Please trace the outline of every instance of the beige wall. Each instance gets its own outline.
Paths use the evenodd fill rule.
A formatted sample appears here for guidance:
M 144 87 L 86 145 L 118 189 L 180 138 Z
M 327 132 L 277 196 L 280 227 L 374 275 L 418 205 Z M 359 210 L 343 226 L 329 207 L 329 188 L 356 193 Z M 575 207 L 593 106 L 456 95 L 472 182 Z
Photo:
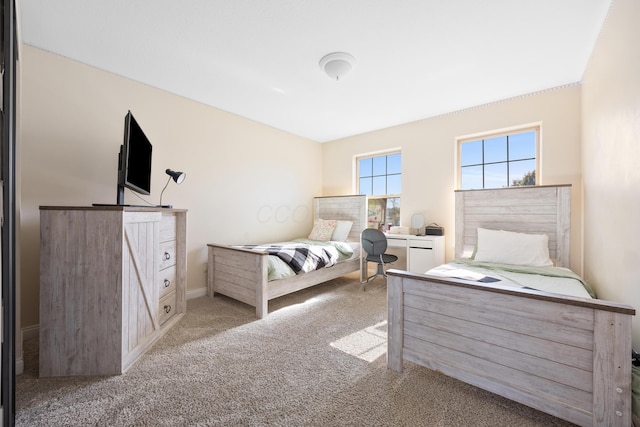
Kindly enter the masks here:
M 584 230 L 584 276 L 593 285 L 600 297 L 630 304 L 640 310 L 640 252 L 637 245 L 640 240 L 640 54 L 638 48 L 640 37 L 640 3 L 636 0 L 614 0 L 601 34 L 593 52 L 583 80 L 583 112 Z M 634 348 L 638 349 L 640 345 L 640 319 L 636 316 L 633 325 Z
M 438 117 L 427 119 L 327 143 L 323 145 L 324 171 L 323 190 L 325 194 L 351 192 L 355 184 L 352 174 L 355 155 L 401 146 L 403 166 L 401 212 L 401 224 L 409 227 L 411 215 L 420 212 L 424 214 L 427 222 L 436 222 L 445 227 L 447 254 L 447 261 L 454 255 L 454 205 L 456 137 L 533 123 L 541 123 L 541 149 L 540 184 L 572 184 L 572 233 L 571 268 L 580 273 L 582 269 L 581 237 L 582 223 L 581 207 L 580 112 L 581 89 L 579 85 L 572 85 Z
M 116 198 L 117 156 L 123 136 L 123 117 L 130 108 L 153 145 L 152 195 L 144 198 L 158 205 L 161 191 L 168 177 L 163 171 L 168 168 L 187 172 L 187 179 L 180 185 L 171 182 L 164 194 L 163 203 L 188 209 L 188 292 L 205 288 L 206 243 L 211 242 L 230 243 L 256 243 L 299 236 L 310 231 L 312 219 L 312 197 L 321 193 L 321 144 L 316 143 L 118 76 L 24 45 L 21 60 L 22 75 L 21 202 L 20 224 L 22 264 L 21 269 L 22 327 L 38 324 L 39 286 L 39 205 L 89 205 L 93 203 L 114 203 Z M 126 190 L 126 203 L 145 204 Z

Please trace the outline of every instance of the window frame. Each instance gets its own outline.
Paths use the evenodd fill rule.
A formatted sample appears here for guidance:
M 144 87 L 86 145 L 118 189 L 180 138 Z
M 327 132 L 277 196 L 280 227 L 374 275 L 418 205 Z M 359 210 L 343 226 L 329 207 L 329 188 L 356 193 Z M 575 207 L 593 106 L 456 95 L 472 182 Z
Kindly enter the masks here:
M 456 154 L 456 168 L 455 175 L 456 189 L 462 190 L 462 146 L 464 143 L 487 139 L 496 138 L 534 131 L 535 133 L 535 178 L 536 182 L 534 186 L 538 186 L 542 185 L 542 177 L 540 171 L 541 134 L 542 132 L 541 123 L 533 123 L 509 128 L 490 131 L 457 137 L 455 146 Z M 504 162 L 497 162 L 507 164 L 521 160 L 507 160 Z M 484 182 L 484 171 L 483 173 L 483 187 L 477 189 L 496 188 L 494 187 L 485 187 Z M 508 186 L 499 188 L 508 188 L 513 187 L 510 181 L 507 181 Z M 484 156 L 482 165 L 490 164 L 494 164 L 495 162 L 484 163 Z
M 401 157 L 401 164 L 402 166 L 402 150 L 398 148 L 393 149 L 354 155 L 354 189 L 355 194 L 360 194 L 360 161 L 362 160 L 399 154 Z M 378 195 L 366 195 L 367 200 L 385 200 L 395 198 L 399 199 L 399 211 L 401 212 L 402 201 L 401 197 L 402 193 L 388 193 L 390 194 Z M 401 190 L 402 188 L 402 181 L 403 171 L 401 166 L 399 176 L 400 174 Z M 386 207 L 385 210 L 385 222 L 387 221 L 386 214 Z M 385 173 L 385 177 L 390 174 Z M 383 176 L 382 174 L 377 176 Z M 384 205 L 387 205 L 386 201 Z

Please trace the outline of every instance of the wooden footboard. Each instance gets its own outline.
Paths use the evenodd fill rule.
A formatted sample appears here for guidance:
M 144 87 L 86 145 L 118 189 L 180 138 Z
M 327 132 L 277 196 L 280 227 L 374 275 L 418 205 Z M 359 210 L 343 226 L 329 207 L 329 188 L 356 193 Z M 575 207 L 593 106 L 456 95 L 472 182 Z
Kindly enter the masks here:
M 222 245 L 208 244 L 208 268 L 207 273 L 208 295 L 212 298 L 216 292 L 256 307 L 256 315 L 260 318 L 265 317 L 268 311 L 268 284 L 267 253 Z
M 516 290 L 503 287 L 459 280 L 447 280 L 395 270 L 388 270 L 388 368 L 398 371 L 402 370 L 403 360 L 410 361 L 561 418 L 583 426 L 631 426 L 631 318 L 636 312 L 630 306 L 599 300 L 587 300 L 528 290 Z

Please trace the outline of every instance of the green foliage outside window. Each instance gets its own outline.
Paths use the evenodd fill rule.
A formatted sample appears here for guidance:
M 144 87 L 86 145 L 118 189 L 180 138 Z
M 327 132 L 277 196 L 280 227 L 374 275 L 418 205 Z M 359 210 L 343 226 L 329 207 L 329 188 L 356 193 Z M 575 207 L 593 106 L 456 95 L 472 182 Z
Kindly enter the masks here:
M 528 172 L 524 175 L 522 179 L 514 179 L 512 182 L 512 186 L 528 186 L 535 185 L 536 181 L 535 176 L 535 170 Z

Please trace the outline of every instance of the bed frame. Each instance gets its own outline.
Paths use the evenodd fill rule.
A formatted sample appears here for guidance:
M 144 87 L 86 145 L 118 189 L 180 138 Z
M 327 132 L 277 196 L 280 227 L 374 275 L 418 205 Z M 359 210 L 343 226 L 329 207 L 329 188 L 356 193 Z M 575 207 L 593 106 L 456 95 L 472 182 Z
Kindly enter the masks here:
M 582 426 L 632 426 L 631 401 L 631 321 L 635 311 L 631 306 L 600 300 L 589 300 L 531 290 L 518 290 L 504 286 L 454 279 L 438 278 L 396 270 L 388 270 L 388 368 L 401 372 L 404 359 Z M 456 257 L 466 253 L 475 245 L 477 227 L 549 234 L 551 256 L 561 267 L 569 264 L 571 186 L 539 186 L 535 187 L 456 191 Z
M 269 254 L 265 252 L 216 244 L 208 244 L 208 295 L 213 298 L 216 293 L 225 295 L 255 307 L 257 317 L 262 318 L 267 317 L 269 300 L 313 286 L 355 271 L 360 270 L 361 279 L 366 274 L 361 252 L 351 259 L 337 264 L 329 268 L 325 268 L 287 278 L 270 281 L 267 280 L 267 258 Z M 349 196 L 321 197 L 314 198 L 314 218 L 348 220 L 354 222 L 347 240 L 351 242 L 360 242 L 360 235 L 367 223 L 367 198 L 363 195 Z

